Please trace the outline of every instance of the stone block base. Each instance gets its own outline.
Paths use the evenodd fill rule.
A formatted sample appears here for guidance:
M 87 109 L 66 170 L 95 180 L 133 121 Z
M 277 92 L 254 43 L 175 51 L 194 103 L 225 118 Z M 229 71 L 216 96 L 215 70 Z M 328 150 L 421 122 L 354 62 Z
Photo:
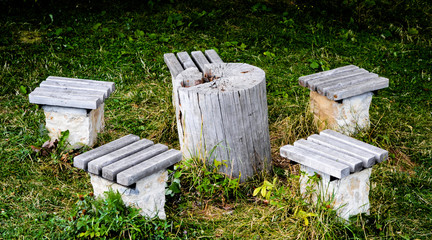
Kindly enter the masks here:
M 341 102 L 330 100 L 326 97 L 321 95 L 315 91 L 310 91 L 310 109 L 314 116 L 314 120 L 318 125 L 320 131 L 326 129 L 331 129 L 342 133 L 348 135 L 354 134 L 358 131 L 366 129 L 370 127 L 369 113 L 369 109 L 372 99 L 373 92 L 369 92 L 341 100 Z
M 356 215 L 360 213 L 369 213 L 369 206 L 370 208 L 369 197 L 370 183 L 369 179 L 373 168 L 367 168 L 359 172 L 353 173 L 344 178 L 331 181 L 330 175 L 321 172 L 305 166 L 301 165 L 301 170 L 307 174 L 300 176 L 300 188 L 302 195 L 306 198 L 310 198 L 314 202 L 319 201 L 317 200 L 328 202 L 332 208 L 336 210 L 337 215 L 343 219 L 348 220 L 350 216 Z M 312 176 L 316 173 L 320 175 L 320 181 L 314 184 L 310 180 L 309 176 Z M 311 192 L 311 196 L 307 194 Z
M 165 188 L 168 177 L 168 171 L 163 170 L 137 181 L 135 187 L 133 188 L 126 187 L 102 178 L 96 175 L 89 173 L 91 177 L 91 181 L 94 191 L 95 197 L 105 197 L 104 192 L 111 190 L 120 192 L 122 199 L 126 206 L 139 207 L 141 215 L 150 218 L 157 217 L 161 219 L 166 219 L 166 215 L 164 210 L 165 200 Z
M 52 140 L 59 139 L 63 131 L 69 130 L 69 136 L 68 141 L 72 148 L 81 148 L 83 145 L 92 146 L 96 143 L 98 133 L 102 131 L 104 127 L 104 104 L 101 104 L 97 109 L 91 110 L 65 107 L 47 106 L 48 105 L 43 106 L 44 111 L 46 118 L 46 127 Z

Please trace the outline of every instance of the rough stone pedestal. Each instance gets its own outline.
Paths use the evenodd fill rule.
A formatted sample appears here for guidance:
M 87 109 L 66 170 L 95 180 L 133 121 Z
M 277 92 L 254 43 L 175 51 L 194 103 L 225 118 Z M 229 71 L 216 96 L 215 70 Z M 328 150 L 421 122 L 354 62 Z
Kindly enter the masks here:
M 96 143 L 97 138 L 97 134 L 103 130 L 105 124 L 104 121 L 104 105 L 103 103 L 97 108 L 92 110 L 88 109 L 84 109 L 67 107 L 50 106 L 46 105 L 43 107 L 46 118 L 46 127 L 52 140 L 59 139 L 63 131 L 69 130 L 69 136 L 67 140 L 72 148 L 81 148 L 83 145 L 92 146 Z
M 168 173 L 165 169 L 137 181 L 134 188 L 126 187 L 102 178 L 97 175 L 89 173 L 91 177 L 91 183 L 93 187 L 95 196 L 98 197 L 104 198 L 104 192 L 111 190 L 120 192 L 122 199 L 126 206 L 130 206 L 139 208 L 142 215 L 148 218 L 152 218 L 157 217 L 161 219 L 166 219 L 166 215 L 164 210 L 165 200 L 165 188 L 168 177 Z
M 314 116 L 314 120 L 318 125 L 320 131 L 326 129 L 332 129 L 347 135 L 352 135 L 359 131 L 368 129 L 370 125 L 369 114 L 369 108 L 372 100 L 373 92 L 367 92 L 359 95 L 346 98 L 339 101 L 333 101 L 315 91 L 310 91 L 310 110 Z
M 362 171 L 353 173 L 344 178 L 331 181 L 330 175 L 321 172 L 305 166 L 301 164 L 301 170 L 307 174 L 300 176 L 300 189 L 303 196 L 307 198 L 308 186 L 312 186 L 313 191 L 311 201 L 315 202 L 319 199 L 323 201 L 329 202 L 331 207 L 336 210 L 338 216 L 346 220 L 348 220 L 350 216 L 356 215 L 360 213 L 369 213 L 369 206 L 370 208 L 369 197 L 370 183 L 369 179 L 372 171 L 372 168 L 363 169 Z M 309 177 L 314 175 L 315 173 L 319 174 L 321 179 L 317 184 L 311 185 L 314 183 L 308 183 Z

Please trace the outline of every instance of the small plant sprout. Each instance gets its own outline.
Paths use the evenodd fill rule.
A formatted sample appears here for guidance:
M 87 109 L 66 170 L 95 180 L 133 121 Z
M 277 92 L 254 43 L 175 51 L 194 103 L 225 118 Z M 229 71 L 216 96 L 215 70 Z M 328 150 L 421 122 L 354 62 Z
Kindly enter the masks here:
M 253 193 L 253 196 L 257 196 L 260 192 L 262 194 L 260 195 L 268 201 L 270 199 L 272 192 L 276 187 L 277 176 L 276 178 L 275 176 L 272 183 L 268 182 L 270 181 L 264 180 L 263 185 L 255 189 Z
M 304 221 L 304 225 L 307 226 L 309 225 L 309 222 L 308 217 L 316 217 L 317 215 L 317 214 L 310 212 L 306 212 L 302 210 L 299 210 L 298 207 L 295 209 L 294 216 L 295 217 L 301 219 L 305 220 Z

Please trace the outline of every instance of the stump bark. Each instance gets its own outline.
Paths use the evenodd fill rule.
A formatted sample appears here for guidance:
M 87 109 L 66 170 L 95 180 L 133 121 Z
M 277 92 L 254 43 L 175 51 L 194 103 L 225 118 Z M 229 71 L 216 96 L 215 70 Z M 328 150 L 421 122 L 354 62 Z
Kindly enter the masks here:
M 207 83 L 202 74 L 195 68 L 186 69 L 175 78 L 173 84 L 173 97 L 176 108 L 177 124 L 181 149 L 185 158 L 199 156 L 213 165 L 215 160 L 223 164 L 218 170 L 234 178 L 239 178 L 243 181 L 257 173 L 270 170 L 271 166 L 271 160 L 265 75 L 264 71 L 252 65 L 237 63 L 217 63 L 205 65 L 204 73 L 211 81 Z

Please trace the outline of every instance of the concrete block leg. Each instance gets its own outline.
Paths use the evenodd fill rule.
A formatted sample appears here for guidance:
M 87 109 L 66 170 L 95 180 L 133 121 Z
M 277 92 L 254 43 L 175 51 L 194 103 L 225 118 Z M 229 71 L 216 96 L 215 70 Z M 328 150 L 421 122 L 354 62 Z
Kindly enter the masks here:
M 331 207 L 336 210 L 338 216 L 346 220 L 351 216 L 363 213 L 369 214 L 370 202 L 369 204 L 370 176 L 373 168 L 366 168 L 359 172 L 356 172 L 344 178 L 331 181 L 330 175 L 324 173 L 305 166 L 301 164 L 301 170 L 307 174 L 300 176 L 300 188 L 302 196 L 315 202 L 319 200 L 322 201 L 329 202 Z M 312 184 L 309 180 L 309 176 L 313 176 L 315 173 L 319 174 L 320 178 L 319 182 Z M 313 189 L 312 191 L 307 189 Z
M 352 135 L 359 131 L 366 130 L 370 127 L 369 110 L 372 99 L 373 93 L 371 92 L 364 93 L 359 95 L 343 99 L 338 102 L 336 101 L 330 100 L 326 97 L 321 95 L 315 91 L 310 91 L 310 110 L 314 116 L 314 120 L 318 125 L 319 130 L 330 129 L 340 132 L 347 135 Z
M 93 187 L 95 196 L 101 198 L 105 198 L 104 192 L 111 190 L 121 193 L 122 199 L 126 206 L 136 207 L 140 209 L 140 214 L 148 218 L 152 218 L 157 217 L 161 219 L 166 219 L 166 215 L 164 210 L 165 200 L 165 188 L 168 177 L 168 173 L 165 169 L 137 181 L 134 188 L 126 187 L 105 179 L 97 175 L 89 173 L 91 177 L 91 183 Z
M 79 148 L 84 145 L 93 146 L 96 142 L 97 138 L 97 134 L 103 130 L 105 124 L 104 121 L 104 104 L 101 104 L 98 108 L 91 110 L 76 108 L 51 106 L 45 105 L 43 107 L 46 118 L 46 127 L 52 140 L 59 139 L 63 131 L 69 130 L 69 136 L 67 140 L 72 148 Z

